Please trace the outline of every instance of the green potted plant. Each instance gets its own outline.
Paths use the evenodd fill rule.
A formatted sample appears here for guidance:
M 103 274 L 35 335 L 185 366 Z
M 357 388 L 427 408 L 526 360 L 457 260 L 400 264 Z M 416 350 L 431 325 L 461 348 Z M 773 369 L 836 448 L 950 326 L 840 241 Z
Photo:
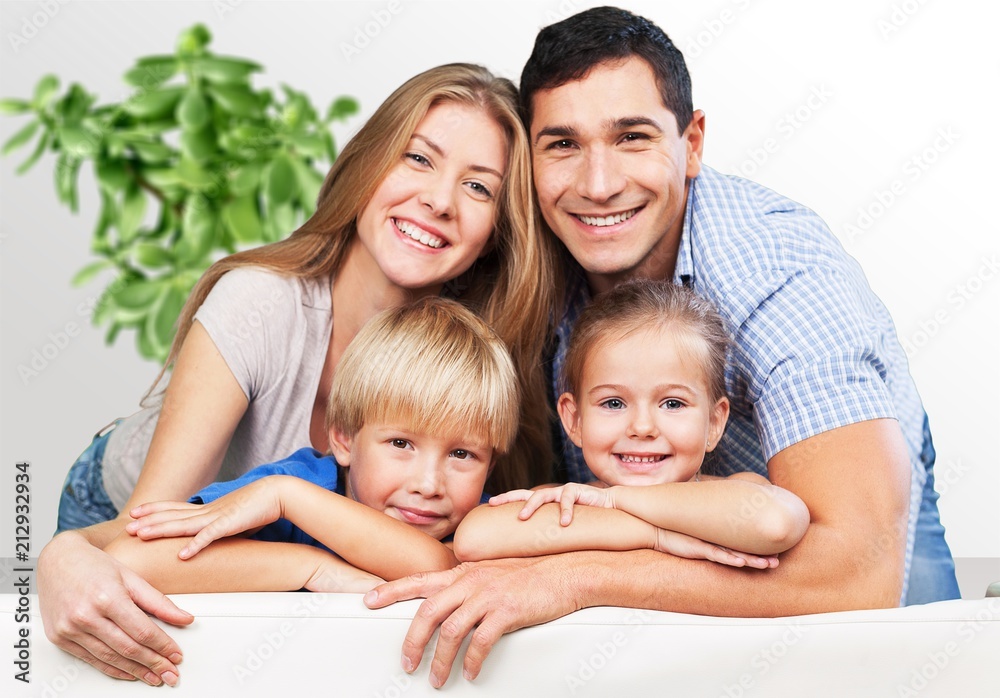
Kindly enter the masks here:
M 174 54 L 142 57 L 123 77 L 136 90 L 122 103 L 95 105 L 96 97 L 74 83 L 60 96 L 58 78 L 48 74 L 37 83 L 32 99 L 0 99 L 0 113 L 32 115 L 31 121 L 11 137 L 0 150 L 5 155 L 34 141 L 34 148 L 16 172 L 27 172 L 47 150 L 55 153 L 55 186 L 58 199 L 76 213 L 78 206 L 77 176 L 84 161 L 92 161 L 99 189 L 100 209 L 93 233 L 92 250 L 99 259 L 83 267 L 72 280 L 76 286 L 86 283 L 110 268 L 116 272 L 97 303 L 92 322 L 107 326 L 106 343 L 112 343 L 123 328 L 134 328 L 140 355 L 159 361 L 165 360 L 181 308 L 195 282 L 216 258 L 242 248 L 280 240 L 312 213 L 325 172 L 338 153 L 328 125 L 358 112 L 355 99 L 338 97 L 321 117 L 306 95 L 283 84 L 279 93 L 253 88 L 249 78 L 262 67 L 252 61 L 209 53 L 210 33 L 203 25 L 197 25 L 181 33 Z

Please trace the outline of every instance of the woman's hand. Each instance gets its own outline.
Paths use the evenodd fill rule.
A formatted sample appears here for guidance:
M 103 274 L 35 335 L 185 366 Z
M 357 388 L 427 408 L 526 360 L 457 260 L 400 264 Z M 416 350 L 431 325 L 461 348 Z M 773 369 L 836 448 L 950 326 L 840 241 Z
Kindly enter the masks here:
M 193 621 L 193 616 L 184 611 L 130 570 L 91 544 L 77 532 L 71 531 L 56 536 L 43 550 L 38 561 L 38 590 L 41 614 L 46 635 L 52 643 L 114 678 L 129 680 L 139 679 L 154 686 L 166 683 L 172 686 L 178 682 L 178 665 L 182 658 L 179 646 L 148 617 L 147 613 L 174 625 L 187 625 Z
M 516 501 L 526 501 L 518 515 L 519 519 L 526 520 L 545 503 L 556 502 L 560 503 L 560 524 L 567 527 L 572 521 L 573 507 L 575 503 L 587 506 L 614 508 L 614 488 L 605 488 L 575 483 L 569 483 L 562 486 L 533 490 L 515 490 L 489 498 L 489 503 L 492 507 Z
M 181 559 L 189 559 L 215 540 L 256 529 L 282 518 L 283 512 L 281 501 L 278 493 L 280 476 L 269 476 L 244 486 L 208 504 L 200 505 L 178 502 L 157 502 L 143 504 L 132 509 L 129 513 L 136 520 L 128 524 L 125 529 L 129 533 L 145 540 L 167 537 L 195 536 L 178 554 Z
M 658 551 L 689 559 L 703 559 L 735 567 L 749 567 L 759 569 L 766 569 L 779 566 L 777 556 L 763 557 L 729 549 L 674 531 L 657 528 L 654 549 Z

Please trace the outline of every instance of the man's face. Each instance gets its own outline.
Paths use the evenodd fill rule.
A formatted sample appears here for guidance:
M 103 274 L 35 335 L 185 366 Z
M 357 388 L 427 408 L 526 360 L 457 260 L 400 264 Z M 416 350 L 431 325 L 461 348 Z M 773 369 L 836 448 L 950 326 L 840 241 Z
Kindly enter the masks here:
M 541 211 L 549 226 L 587 273 L 594 291 L 604 290 L 629 277 L 665 279 L 673 272 L 683 221 L 686 199 L 686 181 L 699 173 L 705 115 L 699 111 L 680 136 L 674 115 L 663 105 L 652 69 L 643 59 L 632 57 L 622 62 L 595 66 L 583 79 L 535 93 L 530 131 L 533 155 L 534 179 Z

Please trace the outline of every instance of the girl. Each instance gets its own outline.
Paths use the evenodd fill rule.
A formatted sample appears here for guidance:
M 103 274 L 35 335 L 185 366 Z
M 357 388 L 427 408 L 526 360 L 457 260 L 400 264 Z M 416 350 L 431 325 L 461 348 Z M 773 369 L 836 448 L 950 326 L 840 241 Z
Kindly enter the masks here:
M 753 473 L 738 473 L 723 479 L 700 474 L 703 461 L 721 440 L 729 410 L 723 379 L 728 339 L 721 319 L 709 303 L 686 288 L 668 283 L 643 280 L 625 283 L 598 297 L 581 315 L 573 331 L 564 367 L 565 391 L 558 400 L 558 412 L 569 438 L 582 449 L 587 465 L 600 480 L 589 485 L 571 484 L 532 491 L 518 490 L 495 497 L 467 517 L 456 534 L 455 551 L 460 560 L 475 560 L 545 554 L 584 549 L 626 550 L 649 547 L 683 557 L 707 559 L 730 565 L 764 568 L 777 566 L 776 554 L 793 546 L 805 533 L 810 516 L 801 499 Z M 585 506 L 574 521 L 574 502 Z M 542 506 L 555 501 L 559 508 Z
M 213 481 L 235 478 L 258 464 L 275 461 L 307 443 L 325 450 L 324 414 L 333 373 L 346 346 L 365 322 L 378 312 L 423 296 L 440 294 L 445 287 L 490 324 L 511 351 L 523 396 L 522 427 L 512 453 L 497 464 L 489 485 L 499 490 L 543 480 L 551 458 L 541 362 L 551 285 L 551 244 L 534 226 L 528 142 L 517 114 L 516 92 L 511 83 L 473 65 L 455 64 L 434 68 L 411 79 L 390 96 L 344 149 L 327 176 L 314 215 L 285 241 L 232 255 L 211 267 L 196 286 L 183 311 L 167 365 L 172 368 L 166 390 L 145 401 L 143 410 L 97 438 L 70 472 L 60 508 L 60 529 L 90 527 L 57 535 L 42 552 L 39 563 L 39 591 L 43 620 L 50 641 L 114 677 L 141 679 L 158 686 L 164 676 L 175 680 L 179 647 L 145 616 L 147 612 L 174 624 L 192 620 L 127 569 L 100 551 L 126 527 L 130 509 L 141 502 L 185 499 Z

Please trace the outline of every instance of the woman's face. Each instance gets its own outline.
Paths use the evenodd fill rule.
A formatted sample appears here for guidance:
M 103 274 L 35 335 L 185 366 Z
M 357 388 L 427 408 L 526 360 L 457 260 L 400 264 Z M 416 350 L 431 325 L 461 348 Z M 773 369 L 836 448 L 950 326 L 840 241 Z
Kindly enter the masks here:
M 507 151 L 504 135 L 499 125 L 483 109 L 446 101 L 431 108 L 417 126 L 400 161 L 390 170 L 357 220 L 358 239 L 366 257 L 376 265 L 391 283 L 410 290 L 439 291 L 441 285 L 466 271 L 485 250 L 493 229 L 496 204 L 506 167 Z

